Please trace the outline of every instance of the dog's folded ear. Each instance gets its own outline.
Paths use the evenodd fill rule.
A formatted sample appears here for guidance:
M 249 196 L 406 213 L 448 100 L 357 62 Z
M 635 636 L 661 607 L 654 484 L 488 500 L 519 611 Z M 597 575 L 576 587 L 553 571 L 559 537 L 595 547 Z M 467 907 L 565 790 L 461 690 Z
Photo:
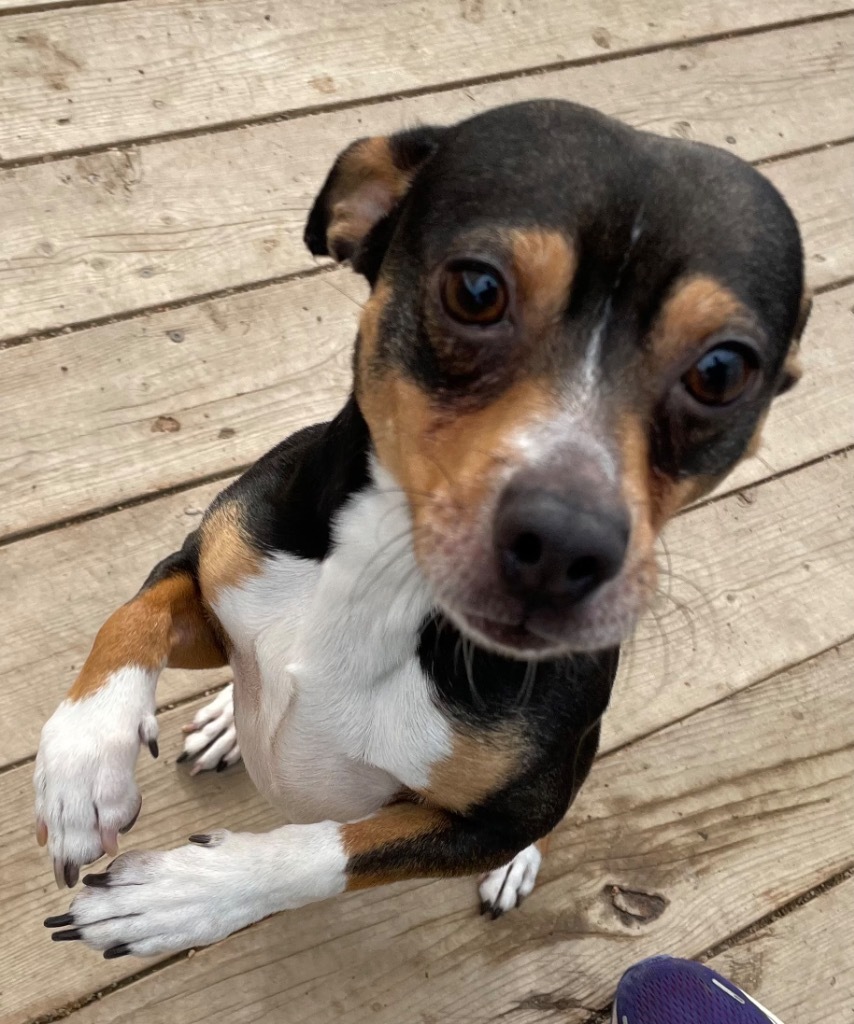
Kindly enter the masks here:
M 807 290 L 803 295 L 797 321 L 792 336 L 792 343 L 784 363 L 777 389 L 776 394 L 780 395 L 788 391 L 797 384 L 802 375 L 802 368 L 800 360 L 800 342 L 811 312 L 813 303 L 811 291 Z
M 371 231 L 390 214 L 405 195 L 419 170 L 436 150 L 446 129 L 438 127 L 423 126 L 386 137 L 379 136 L 360 139 L 348 146 L 337 158 L 311 210 L 304 234 L 304 241 L 313 255 L 331 256 L 339 262 L 350 260 L 355 264 L 358 251 Z

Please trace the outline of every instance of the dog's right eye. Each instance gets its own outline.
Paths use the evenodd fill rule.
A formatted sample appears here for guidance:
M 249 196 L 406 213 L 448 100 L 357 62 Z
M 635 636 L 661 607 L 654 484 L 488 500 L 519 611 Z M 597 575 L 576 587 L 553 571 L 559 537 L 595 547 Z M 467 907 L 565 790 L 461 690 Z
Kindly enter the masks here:
M 489 265 L 473 261 L 467 261 L 450 265 L 444 271 L 441 286 L 441 296 L 445 310 L 452 319 L 464 325 L 489 326 L 497 323 L 504 318 L 508 307 L 508 289 L 500 273 Z

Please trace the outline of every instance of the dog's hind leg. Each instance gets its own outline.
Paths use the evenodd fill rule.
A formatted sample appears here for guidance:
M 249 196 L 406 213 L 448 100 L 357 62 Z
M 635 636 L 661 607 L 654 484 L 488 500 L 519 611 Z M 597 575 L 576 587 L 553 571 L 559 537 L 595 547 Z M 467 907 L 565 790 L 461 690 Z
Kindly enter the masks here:
M 479 884 L 479 893 L 481 901 L 481 914 L 487 914 L 496 919 L 506 912 L 519 906 L 524 898 L 533 891 L 542 862 L 548 846 L 548 836 L 532 844 L 521 851 L 507 864 L 484 875 Z
M 185 735 L 183 752 L 178 759 L 179 762 L 192 761 L 191 775 L 207 770 L 222 770 L 237 763 L 241 758 L 234 719 L 233 684 L 229 684 L 209 703 L 205 705 L 197 712 L 192 721 L 183 727 Z

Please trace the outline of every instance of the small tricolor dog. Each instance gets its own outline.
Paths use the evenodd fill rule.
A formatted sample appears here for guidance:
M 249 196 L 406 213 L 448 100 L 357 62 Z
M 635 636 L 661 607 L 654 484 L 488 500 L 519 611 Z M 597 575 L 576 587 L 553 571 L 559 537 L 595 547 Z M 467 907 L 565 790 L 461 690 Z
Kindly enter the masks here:
M 807 312 L 798 227 L 780 194 L 749 165 L 718 148 L 646 134 L 567 101 L 536 101 L 495 109 L 451 127 L 427 127 L 356 141 L 338 156 L 310 214 L 304 239 L 312 253 L 348 262 L 371 284 L 355 341 L 352 396 L 333 420 L 302 429 L 268 453 L 216 499 L 181 549 L 155 567 L 139 594 L 109 617 L 71 691 L 43 729 L 35 775 L 38 840 L 50 850 L 58 885 L 75 886 L 81 866 L 112 854 L 141 809 L 134 769 L 141 743 L 158 756 L 155 686 L 162 668 L 232 666 L 235 682 L 198 716 L 184 748 L 197 769 L 223 767 L 242 757 L 255 785 L 292 823 L 263 835 L 214 830 L 168 852 L 124 852 L 101 873 L 88 875 L 68 914 L 46 920 L 55 940 L 81 940 L 108 957 L 159 954 L 210 943 L 268 915 L 359 888 L 419 877 L 480 875 L 481 908 L 497 917 L 532 891 L 547 834 L 562 820 L 591 767 L 622 644 L 657 591 L 655 540 L 674 512 L 712 489 L 755 444 L 772 398 L 797 380 L 796 347 Z

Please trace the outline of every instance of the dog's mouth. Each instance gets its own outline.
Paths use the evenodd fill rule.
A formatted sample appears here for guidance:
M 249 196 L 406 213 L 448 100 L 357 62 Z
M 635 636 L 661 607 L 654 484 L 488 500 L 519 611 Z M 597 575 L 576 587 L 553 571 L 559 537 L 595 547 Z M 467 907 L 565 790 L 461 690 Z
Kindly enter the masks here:
M 548 654 L 554 648 L 554 644 L 533 632 L 524 622 L 513 623 L 501 621 L 474 614 L 457 615 L 465 633 L 486 646 L 506 652 L 518 657 Z
M 590 653 L 621 645 L 629 637 L 646 605 L 644 594 L 650 590 L 646 573 L 630 573 L 605 585 L 600 593 L 568 609 L 542 607 L 528 610 L 509 600 L 501 601 L 494 592 L 467 595 L 469 600 L 449 600 L 445 594 L 438 600 L 443 612 L 462 634 L 479 646 L 515 659 L 540 660 L 565 657 L 584 652 Z

